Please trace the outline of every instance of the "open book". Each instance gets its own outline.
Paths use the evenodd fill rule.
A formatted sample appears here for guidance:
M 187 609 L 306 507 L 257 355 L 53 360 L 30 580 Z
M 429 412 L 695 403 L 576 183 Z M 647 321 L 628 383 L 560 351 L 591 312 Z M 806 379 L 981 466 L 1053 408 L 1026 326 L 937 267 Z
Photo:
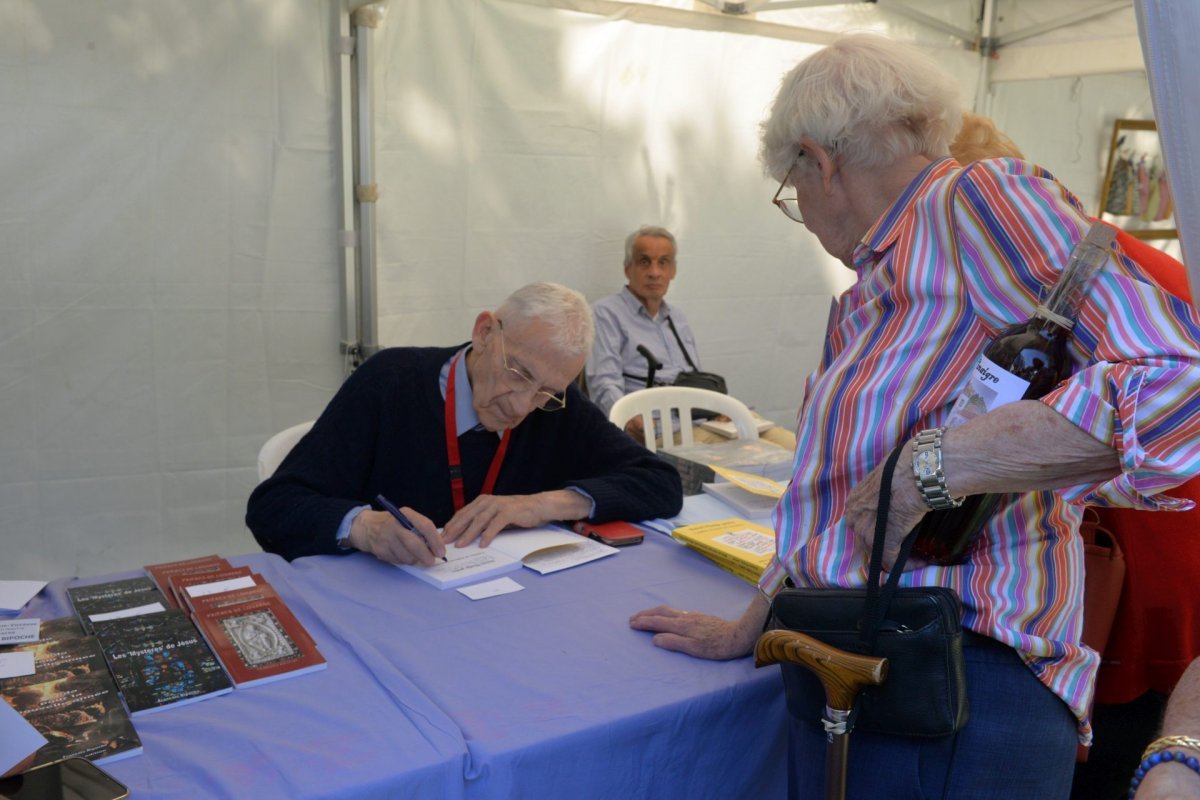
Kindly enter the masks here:
M 561 529 L 544 527 L 502 533 L 486 548 L 480 548 L 476 542 L 461 548 L 451 545 L 446 548 L 447 562 L 440 561 L 431 566 L 397 565 L 403 570 L 441 589 L 448 589 L 494 577 L 517 570 L 524 566 L 543 574 L 551 573 L 611 555 L 620 552 L 615 548 Z

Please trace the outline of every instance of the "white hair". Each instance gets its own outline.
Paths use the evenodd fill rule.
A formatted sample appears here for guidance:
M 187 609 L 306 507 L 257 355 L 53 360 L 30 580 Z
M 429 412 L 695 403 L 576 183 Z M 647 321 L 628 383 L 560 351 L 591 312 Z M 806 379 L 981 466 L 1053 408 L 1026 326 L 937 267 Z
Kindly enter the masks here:
M 624 253 L 624 266 L 629 267 L 633 262 L 633 247 L 637 239 L 646 236 L 666 239 L 671 242 L 674 254 L 678 256 L 678 247 L 674 235 L 664 227 L 651 225 L 643 225 L 626 237 Z
M 904 157 L 918 154 L 934 159 L 949 155 L 948 147 L 961 125 L 959 90 L 955 79 L 934 61 L 914 47 L 871 34 L 851 34 L 840 37 L 825 48 L 803 60 L 785 76 L 768 117 L 761 127 L 760 158 L 768 175 L 782 181 L 796 160 L 802 136 L 810 137 L 832 153 L 843 165 L 864 168 L 887 166 Z
M 548 343 L 566 357 L 573 358 L 588 354 L 591 350 L 594 333 L 592 313 L 586 298 L 578 292 L 560 284 L 547 282 L 535 282 L 518 289 L 510 295 L 496 312 L 496 316 L 515 328 L 537 320 L 546 324 L 553 330 Z

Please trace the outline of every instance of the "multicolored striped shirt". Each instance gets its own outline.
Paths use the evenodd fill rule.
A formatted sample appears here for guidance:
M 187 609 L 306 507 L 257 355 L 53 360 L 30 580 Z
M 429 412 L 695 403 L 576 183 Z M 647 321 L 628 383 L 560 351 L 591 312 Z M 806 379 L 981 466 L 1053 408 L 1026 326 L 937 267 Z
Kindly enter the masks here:
M 821 363 L 805 383 L 792 481 L 775 512 L 778 552 L 759 585 L 771 597 L 789 576 L 797 586 L 863 586 L 869 554 L 849 536 L 843 515 L 847 493 L 896 446 L 921 430 L 942 425 L 986 342 L 1003 327 L 1026 320 L 1092 222 L 1075 197 L 1042 168 L 1008 158 L 979 162 L 962 175 L 951 203 L 947 201 L 960 164 L 947 158 L 925 168 L 859 243 L 852 258 L 858 281 L 833 304 Z M 1081 644 L 1084 546 L 1076 533 L 1085 504 L 1167 509 L 1191 506 L 1162 493 L 1200 471 L 1200 321 L 1190 306 L 1160 291 L 1140 268 L 1117 250 L 1090 285 L 1068 349 L 1076 372 L 1041 401 L 1120 453 L 1122 474 L 1103 483 L 1019 495 L 990 521 L 967 563 L 950 567 L 928 566 L 905 573 L 900 584 L 953 587 L 964 601 L 964 626 L 1015 647 L 1041 681 L 1065 701 L 1080 720 L 1081 740 L 1091 739 L 1087 713 L 1100 656 Z

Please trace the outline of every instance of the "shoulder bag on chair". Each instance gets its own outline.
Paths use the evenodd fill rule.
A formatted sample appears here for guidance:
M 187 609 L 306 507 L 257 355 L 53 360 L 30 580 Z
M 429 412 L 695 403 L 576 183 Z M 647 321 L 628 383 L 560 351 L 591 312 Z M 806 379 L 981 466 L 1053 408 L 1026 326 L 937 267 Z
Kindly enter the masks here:
M 728 394 L 725 379 L 717 373 L 701 371 L 697 369 L 696 365 L 689 354 L 669 315 L 667 315 L 667 322 L 683 353 L 685 359 L 690 369 L 681 371 L 671 385 L 677 386 L 699 388 L 717 392 L 723 394 Z
M 796 630 L 842 650 L 886 657 L 889 663 L 885 683 L 863 690 L 852 713 L 851 724 L 857 729 L 892 735 L 936 738 L 961 730 L 968 717 L 965 672 L 962 649 L 961 602 L 953 590 L 940 587 L 896 588 L 915 536 L 910 533 L 884 586 L 880 587 L 883 544 L 891 492 L 891 475 L 905 445 L 901 444 L 888 458 L 883 474 L 874 542 L 866 589 L 833 589 L 783 588 L 773 600 L 768 628 Z M 782 669 L 789 712 L 797 718 L 819 724 L 825 704 L 825 692 L 819 680 L 803 666 L 783 664 Z

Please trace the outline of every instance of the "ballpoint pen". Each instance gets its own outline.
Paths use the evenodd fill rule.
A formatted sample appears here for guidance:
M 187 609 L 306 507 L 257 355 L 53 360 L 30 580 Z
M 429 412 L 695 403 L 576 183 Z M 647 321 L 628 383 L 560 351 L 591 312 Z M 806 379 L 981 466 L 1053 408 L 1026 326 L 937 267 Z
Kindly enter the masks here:
M 403 513 L 400 509 L 381 494 L 378 494 L 375 499 L 387 511 L 405 528 L 421 537 L 432 550 L 432 546 L 429 541 Z M 449 561 L 444 554 L 440 559 L 444 562 Z

